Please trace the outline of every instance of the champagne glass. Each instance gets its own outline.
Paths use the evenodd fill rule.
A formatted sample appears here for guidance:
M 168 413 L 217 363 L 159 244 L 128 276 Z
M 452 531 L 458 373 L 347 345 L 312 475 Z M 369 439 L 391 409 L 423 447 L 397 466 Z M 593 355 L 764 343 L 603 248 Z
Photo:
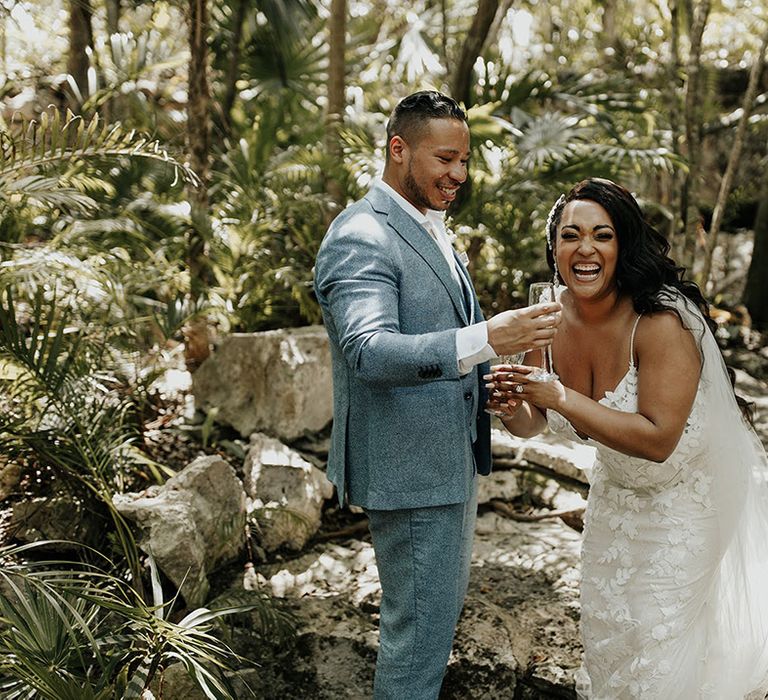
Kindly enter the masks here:
M 530 381 L 551 381 L 558 378 L 556 373 L 554 373 L 551 351 L 551 345 L 541 349 L 541 366 L 530 373 L 528 377 Z M 531 284 L 529 290 L 529 305 L 551 302 L 555 301 L 555 290 L 552 282 L 537 282 Z
M 512 354 L 502 355 L 498 357 L 499 361 L 499 365 L 518 365 L 523 363 L 527 351 L 526 350 Z M 504 412 L 487 409 L 485 409 L 485 412 L 493 416 L 502 417 L 506 415 Z M 498 368 L 498 364 L 490 369 L 494 370 Z
M 509 365 L 522 364 L 526 355 L 526 351 L 516 353 L 507 355 L 499 355 L 499 364 L 492 367 L 491 369 L 496 370 L 500 364 L 501 365 Z M 493 416 L 504 417 L 506 414 L 502 411 L 498 411 L 487 409 L 485 409 L 485 412 Z M 502 378 L 507 375 L 501 375 Z

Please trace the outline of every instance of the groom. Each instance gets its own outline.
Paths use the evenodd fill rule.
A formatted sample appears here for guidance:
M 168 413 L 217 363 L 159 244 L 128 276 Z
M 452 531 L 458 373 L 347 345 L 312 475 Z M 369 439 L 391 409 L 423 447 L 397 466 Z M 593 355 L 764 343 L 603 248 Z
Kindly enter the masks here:
M 489 416 L 484 412 L 483 376 L 493 356 L 513 353 L 551 342 L 559 316 L 559 303 L 500 313 L 485 323 L 466 267 L 453 250 L 442 219 L 467 177 L 469 134 L 466 114 L 454 100 L 436 91 L 423 91 L 408 96 L 395 107 L 387 126 L 387 152 L 383 177 L 363 199 L 349 206 L 332 224 L 321 245 L 316 262 L 315 287 L 329 337 L 333 364 L 334 421 L 327 475 L 335 485 L 340 501 L 362 506 L 367 513 L 382 589 L 380 640 L 373 694 L 377 700 L 434 700 L 438 696 L 467 587 L 476 509 L 477 475 L 491 472 Z

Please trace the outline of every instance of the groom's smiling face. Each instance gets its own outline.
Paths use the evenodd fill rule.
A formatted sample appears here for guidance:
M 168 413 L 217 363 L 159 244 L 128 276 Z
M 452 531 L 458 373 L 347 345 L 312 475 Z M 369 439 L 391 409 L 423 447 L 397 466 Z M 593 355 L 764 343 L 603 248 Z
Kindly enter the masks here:
M 393 137 L 391 145 L 393 159 L 397 164 L 398 191 L 419 210 L 424 212 L 428 209 L 446 210 L 455 199 L 459 188 L 466 181 L 469 156 L 469 130 L 465 122 L 450 118 L 431 119 L 407 142 L 399 136 Z

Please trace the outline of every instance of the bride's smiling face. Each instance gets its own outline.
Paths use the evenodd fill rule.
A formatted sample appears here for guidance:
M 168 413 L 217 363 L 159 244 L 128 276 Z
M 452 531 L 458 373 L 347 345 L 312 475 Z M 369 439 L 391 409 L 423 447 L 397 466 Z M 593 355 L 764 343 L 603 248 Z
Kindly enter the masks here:
M 571 293 L 578 297 L 593 299 L 601 298 L 614 292 L 616 288 L 615 276 L 618 257 L 618 240 L 612 220 L 607 211 L 599 204 L 590 200 L 573 200 L 564 207 L 557 230 L 556 249 L 557 266 L 561 277 Z

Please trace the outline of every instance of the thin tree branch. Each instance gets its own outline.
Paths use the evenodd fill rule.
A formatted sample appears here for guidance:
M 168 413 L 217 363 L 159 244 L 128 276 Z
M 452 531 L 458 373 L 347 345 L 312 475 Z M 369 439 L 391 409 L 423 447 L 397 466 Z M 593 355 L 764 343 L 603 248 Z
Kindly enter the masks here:
M 748 86 L 743 100 L 741 117 L 736 132 L 726 168 L 719 190 L 713 213 L 709 236 L 709 243 L 702 280 L 705 285 L 709 284 L 712 265 L 712 260 L 717 243 L 726 203 L 731 190 L 738 166 L 741 158 L 748 122 L 758 89 L 760 77 L 763 71 L 765 60 L 765 53 L 768 48 L 768 30 L 763 36 L 759 51 L 751 68 Z

